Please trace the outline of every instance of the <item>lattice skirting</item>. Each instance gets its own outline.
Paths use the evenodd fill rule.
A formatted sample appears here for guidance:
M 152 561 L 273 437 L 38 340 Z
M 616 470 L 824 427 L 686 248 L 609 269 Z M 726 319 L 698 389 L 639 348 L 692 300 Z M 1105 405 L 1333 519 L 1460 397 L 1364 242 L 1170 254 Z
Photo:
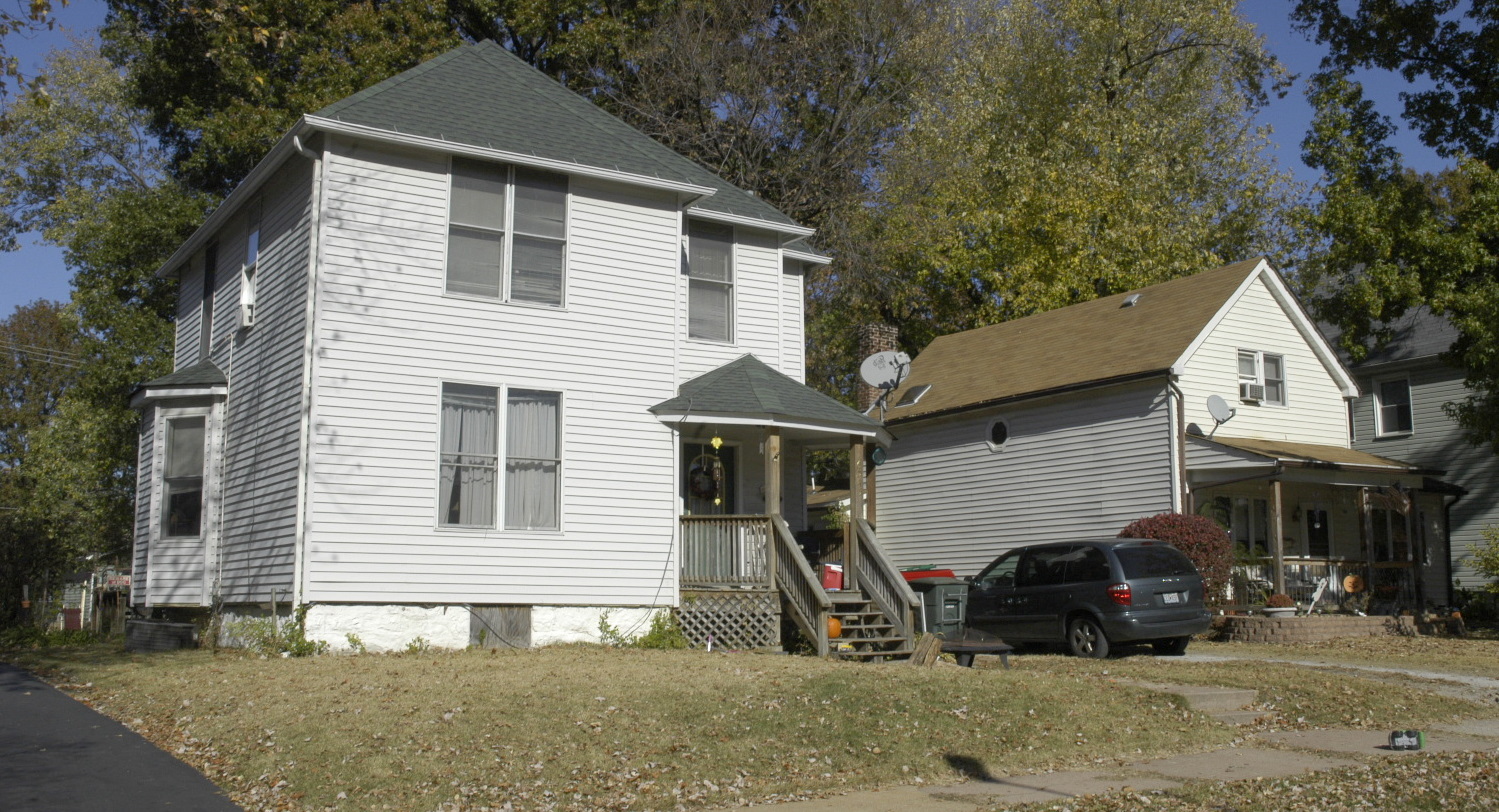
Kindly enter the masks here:
M 768 591 L 733 590 L 715 591 L 684 591 L 681 605 L 676 611 L 677 620 L 692 648 L 707 648 L 710 638 L 714 648 L 745 649 L 779 648 L 781 644 L 780 633 L 781 620 L 779 594 Z

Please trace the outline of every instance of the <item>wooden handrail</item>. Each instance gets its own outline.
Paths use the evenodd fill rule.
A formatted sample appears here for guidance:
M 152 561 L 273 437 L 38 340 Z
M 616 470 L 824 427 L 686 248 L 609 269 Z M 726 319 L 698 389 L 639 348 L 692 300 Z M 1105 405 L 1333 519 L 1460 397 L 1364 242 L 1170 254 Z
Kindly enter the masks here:
M 858 580 L 861 591 L 881 609 L 900 635 L 910 638 L 914 637 L 914 613 L 921 603 L 903 576 L 883 552 L 875 537 L 873 529 L 864 518 L 855 518 L 853 537 L 859 546 L 856 562 L 859 569 Z
M 830 652 L 828 621 L 832 603 L 801 551 L 788 525 L 780 515 L 772 515 L 770 520 L 774 530 L 775 567 L 774 575 L 790 609 L 794 621 L 815 645 L 818 656 L 827 657 Z

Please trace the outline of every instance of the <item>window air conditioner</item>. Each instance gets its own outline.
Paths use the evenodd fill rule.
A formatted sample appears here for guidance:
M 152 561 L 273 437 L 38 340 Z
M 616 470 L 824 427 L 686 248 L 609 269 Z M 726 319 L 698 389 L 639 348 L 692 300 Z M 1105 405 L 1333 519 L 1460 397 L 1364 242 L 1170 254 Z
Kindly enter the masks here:
M 1265 398 L 1265 386 L 1262 384 L 1246 382 L 1240 382 L 1240 397 L 1242 401 L 1263 402 Z
M 255 315 L 255 307 L 253 303 L 242 303 L 240 307 L 240 321 L 241 327 L 249 327 L 254 325 Z

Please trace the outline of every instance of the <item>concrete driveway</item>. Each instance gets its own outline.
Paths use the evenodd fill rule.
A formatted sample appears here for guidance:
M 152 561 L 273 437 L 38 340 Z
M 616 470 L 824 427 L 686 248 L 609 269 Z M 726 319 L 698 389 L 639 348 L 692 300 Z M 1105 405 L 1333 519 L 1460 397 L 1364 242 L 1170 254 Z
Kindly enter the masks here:
M 123 725 L 95 711 L 19 669 L 0 662 L 0 809 L 9 812 L 54 812 L 58 810 L 92 810 L 96 812 L 150 812 L 154 810 L 201 810 L 205 812 L 233 812 L 241 809 L 191 767 L 159 749 Z

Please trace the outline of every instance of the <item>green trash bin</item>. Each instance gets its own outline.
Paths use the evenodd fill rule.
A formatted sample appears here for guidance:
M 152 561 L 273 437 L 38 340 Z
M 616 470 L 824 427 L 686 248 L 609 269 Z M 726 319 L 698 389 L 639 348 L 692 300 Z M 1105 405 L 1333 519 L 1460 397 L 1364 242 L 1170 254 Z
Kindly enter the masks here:
M 929 577 L 911 580 L 908 584 L 922 600 L 922 616 L 918 622 L 918 631 L 938 634 L 947 639 L 956 639 L 962 634 L 966 620 L 966 601 L 969 585 L 965 580 L 949 577 Z

